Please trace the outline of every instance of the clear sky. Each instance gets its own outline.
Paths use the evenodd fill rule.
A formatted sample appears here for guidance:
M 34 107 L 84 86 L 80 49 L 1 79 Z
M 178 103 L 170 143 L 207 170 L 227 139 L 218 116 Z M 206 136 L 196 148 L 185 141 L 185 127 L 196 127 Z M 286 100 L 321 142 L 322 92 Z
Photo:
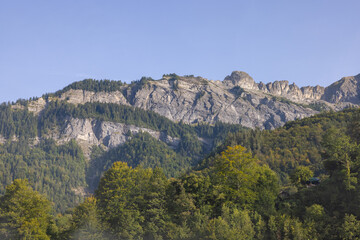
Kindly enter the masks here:
M 326 86 L 344 76 L 360 74 L 360 0 L 354 0 L 250 0 L 246 1 L 236 0 L 146 0 L 142 1 L 134 0 L 63 0 L 59 1 L 39 0 L 0 0 L 0 102 L 13 101 L 19 98 L 27 98 L 58 90 L 73 82 L 87 78 L 121 80 L 127 82 L 146 76 L 158 79 L 165 73 L 190 74 L 216 80 L 222 80 L 235 69 L 247 72 L 258 82 L 268 82 L 276 80 L 288 80 L 300 86 L 313 85 L 321 85 Z

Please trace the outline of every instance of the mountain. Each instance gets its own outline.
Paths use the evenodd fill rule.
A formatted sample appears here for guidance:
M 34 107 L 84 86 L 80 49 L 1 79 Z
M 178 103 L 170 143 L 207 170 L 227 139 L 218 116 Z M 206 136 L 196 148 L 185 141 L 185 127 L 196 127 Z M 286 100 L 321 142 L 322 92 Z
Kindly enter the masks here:
M 333 103 L 349 102 L 355 104 L 360 104 L 360 93 L 359 95 L 360 89 L 360 74 L 357 74 L 359 75 L 349 77 L 345 77 L 326 88 L 322 97 L 323 100 Z
M 0 233 L 6 240 L 19 224 L 8 225 L 30 215 L 31 226 L 38 227 L 32 219 L 42 211 L 50 226 L 43 229 L 55 239 L 66 239 L 91 231 L 84 239 L 114 238 L 111 234 L 118 234 L 118 239 L 143 238 L 185 239 L 206 238 L 224 233 L 219 239 L 237 239 L 240 235 L 247 239 L 281 239 L 285 237 L 303 239 L 348 239 L 358 233 L 360 222 L 359 193 L 358 154 L 360 147 L 360 111 L 358 107 L 359 76 L 345 77 L 326 88 L 318 86 L 300 88 L 283 80 L 265 84 L 256 82 L 245 72 L 234 72 L 222 81 L 210 81 L 201 77 L 165 75 L 159 80 L 146 78 L 127 84 L 117 81 L 89 79 L 74 83 L 55 93 L 36 98 L 0 105 Z M 54 205 L 54 217 L 46 216 L 41 206 L 50 205 L 47 201 L 37 206 L 38 199 L 43 199 L 33 189 L 45 195 Z M 311 175 L 321 180 L 319 186 L 311 187 L 306 184 Z M 243 229 L 247 229 L 247 235 L 243 235 Z
M 101 103 L 97 102 L 74 105 L 65 101 L 47 99 L 46 107 L 37 112 L 32 110 L 41 108 L 42 99 L 38 99 L 35 106 L 34 101 L 19 101 L 15 104 L 0 104 L 0 194 L 5 191 L 5 186 L 11 183 L 15 178 L 27 178 L 36 190 L 47 194 L 49 199 L 56 203 L 55 207 L 56 211 L 63 211 L 81 202 L 84 197 L 95 189 L 103 173 L 116 161 L 123 161 L 132 167 L 141 166 L 145 168 L 151 168 L 162 167 L 167 178 L 177 176 L 194 166 L 217 145 L 222 141 L 229 132 L 236 132 L 244 129 L 239 125 L 220 123 L 211 126 L 207 124 L 200 124 L 193 126 L 182 123 L 176 123 L 156 113 L 129 106 L 110 103 Z
M 78 203 L 66 205 L 68 210 L 62 214 L 50 215 L 50 202 L 30 187 L 26 180 L 16 180 L 7 186 L 5 194 L 0 196 L 0 224 L 1 234 L 7 239 L 25 231 L 17 223 L 26 220 L 25 229 L 39 229 L 38 216 L 45 216 L 42 221 L 44 240 L 48 235 L 53 239 L 165 239 L 349 239 L 359 235 L 360 217 L 359 184 L 360 110 L 353 108 L 335 112 L 327 112 L 299 120 L 289 122 L 283 127 L 273 130 L 251 130 L 234 132 L 207 158 L 197 167 L 175 178 L 166 178 L 161 168 L 144 168 L 142 164 L 153 158 L 158 159 L 166 171 L 171 164 L 178 165 L 179 159 L 163 144 L 148 133 L 138 133 L 119 147 L 113 148 L 103 155 L 100 148 L 94 147 L 92 155 L 99 155 L 96 168 L 89 168 L 95 171 L 86 170 L 88 177 L 101 173 L 102 177 L 93 195 Z M 31 181 L 32 187 L 41 184 L 53 191 L 53 185 L 58 183 L 65 192 L 51 192 L 56 206 L 70 197 L 77 197 L 66 191 L 68 184 L 73 184 L 84 171 L 75 162 L 81 159 L 81 151 L 74 140 L 63 146 L 55 146 L 53 140 L 47 140 L 33 147 L 29 154 L 18 152 L 23 150 L 19 140 L 1 146 L 0 163 L 18 153 L 9 163 L 13 163 L 15 174 L 24 174 L 33 168 L 26 169 L 26 163 L 35 164 L 37 159 L 42 157 L 39 167 L 32 174 L 36 181 Z M 133 167 L 124 162 L 116 162 L 121 155 L 136 156 L 137 167 Z M 103 161 L 113 165 L 105 171 L 101 171 Z M 8 148 L 7 158 L 3 157 L 4 146 L 14 144 Z M 35 235 L 40 231 L 26 230 L 26 236 Z M 73 166 L 71 174 L 65 175 L 68 165 Z M 62 113 L 69 105 L 62 105 L 57 111 Z M 8 166 L 0 166 L 0 177 Z M 57 182 L 51 181 L 55 178 L 51 173 L 60 178 Z M 57 159 L 57 166 L 48 163 Z M 251 152 L 239 144 L 247 145 Z M 64 200 L 53 197 L 64 196 Z M 278 176 L 283 180 L 280 186 Z
M 98 83 L 87 80 L 75 83 L 54 94 L 47 95 L 29 104 L 29 110 L 37 113 L 46 106 L 45 97 L 49 101 L 56 99 L 62 100 L 75 104 L 83 104 L 90 102 L 115 103 L 153 111 L 173 121 L 191 124 L 204 122 L 211 124 L 222 122 L 241 125 L 250 128 L 273 129 L 283 125 L 288 121 L 299 119 L 316 114 L 320 111 L 332 109 L 336 111 L 359 104 L 359 83 L 360 75 L 344 78 L 327 87 L 315 86 L 299 87 L 286 81 L 277 81 L 265 84 L 261 82 L 257 83 L 246 72 L 234 71 L 222 81 L 215 81 L 193 76 L 179 76 L 175 74 L 169 74 L 158 80 L 144 77 L 139 81 L 128 84 L 113 81 Z
M 229 133 L 237 133 L 244 136 L 258 136 L 260 130 L 251 131 L 245 127 L 256 129 L 272 129 L 277 128 L 292 120 L 304 118 L 318 113 L 323 110 L 340 110 L 358 104 L 359 75 L 342 79 L 326 88 L 318 86 L 300 88 L 285 81 L 277 81 L 267 84 L 255 82 L 246 72 L 234 71 L 222 81 L 214 81 L 199 77 L 172 74 L 164 75 L 159 81 L 144 77 L 140 80 L 127 84 L 117 81 L 87 79 L 70 85 L 55 93 L 46 94 L 39 98 L 20 100 L 13 104 L 0 104 L 0 193 L 4 191 L 4 186 L 9 184 L 16 178 L 28 178 L 38 191 L 49 194 L 51 200 L 57 203 L 56 210 L 63 211 L 77 203 L 88 193 L 95 189 L 102 174 L 116 161 L 124 161 L 133 167 L 140 166 L 153 168 L 162 167 L 167 177 L 174 177 L 195 166 L 216 147 L 220 145 Z M 307 158 L 313 164 L 318 164 L 320 154 L 311 149 L 311 153 L 302 153 L 297 157 L 291 157 L 291 165 L 288 160 L 288 151 L 272 155 L 271 162 L 280 155 L 284 155 L 282 164 L 272 164 L 267 161 L 279 174 L 285 171 L 284 177 L 295 165 L 307 163 Z M 249 146 L 250 142 L 265 146 L 275 138 L 258 137 L 245 137 L 240 143 L 246 146 L 260 156 L 271 152 L 271 145 L 265 151 Z

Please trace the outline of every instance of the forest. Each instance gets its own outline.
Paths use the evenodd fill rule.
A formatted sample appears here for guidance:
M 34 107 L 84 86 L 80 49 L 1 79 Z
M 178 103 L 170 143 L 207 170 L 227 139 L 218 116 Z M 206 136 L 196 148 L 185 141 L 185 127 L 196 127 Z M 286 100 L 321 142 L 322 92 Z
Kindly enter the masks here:
M 84 200 L 83 192 L 95 189 L 103 172 L 110 168 L 115 161 L 124 161 L 133 167 L 140 165 L 144 167 L 162 167 L 167 177 L 174 177 L 196 165 L 205 156 L 212 150 L 213 146 L 219 145 L 225 138 L 228 132 L 242 130 L 242 126 L 220 123 L 211 126 L 206 124 L 199 124 L 192 126 L 182 123 L 175 123 L 155 113 L 131 107 L 114 104 L 90 103 L 78 106 L 60 101 L 50 102 L 40 116 L 36 116 L 27 110 L 27 101 L 21 101 L 23 109 L 13 108 L 11 104 L 0 104 L 0 133 L 6 140 L 0 147 L 0 194 L 4 193 L 6 185 L 10 184 L 15 178 L 27 179 L 34 189 L 49 196 L 50 200 L 55 203 L 55 212 L 63 212 Z M 61 132 L 64 125 L 69 117 L 83 119 L 90 118 L 105 121 L 117 122 L 152 129 L 180 139 L 178 146 L 174 149 L 155 139 L 145 132 L 130 136 L 131 140 L 122 145 L 106 151 L 95 144 L 92 148 L 90 161 L 86 161 L 78 144 L 74 140 L 64 144 L 58 144 L 50 137 L 53 132 Z M 199 140 L 200 137 L 211 139 L 212 145 L 205 144 Z
M 172 122 L 154 113 L 119 105 L 94 103 L 76 106 L 58 101 L 49 103 L 43 114 L 38 117 L 24 109 L 14 109 L 8 104 L 0 105 L 0 134 L 8 139 L 0 147 L 0 236 L 4 239 L 360 239 L 360 187 L 359 182 L 360 154 L 360 109 L 351 108 L 338 112 L 324 112 L 315 116 L 291 122 L 275 130 L 252 130 L 233 125 L 219 123 L 213 126 L 203 124 L 193 125 Z M 177 148 L 173 149 L 145 133 L 136 134 L 126 143 L 108 151 L 96 146 L 92 147 L 91 162 L 86 161 L 82 150 L 74 140 L 61 145 L 46 136 L 55 129 L 60 129 L 67 116 L 78 118 L 88 118 L 132 124 L 164 132 L 181 140 Z M 211 150 L 197 138 L 213 138 L 213 144 Z

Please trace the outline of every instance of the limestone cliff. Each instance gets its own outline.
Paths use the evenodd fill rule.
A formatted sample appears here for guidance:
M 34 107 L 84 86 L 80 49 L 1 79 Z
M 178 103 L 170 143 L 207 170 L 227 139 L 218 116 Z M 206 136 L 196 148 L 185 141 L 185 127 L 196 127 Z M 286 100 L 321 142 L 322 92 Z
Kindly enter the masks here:
M 360 74 L 357 74 L 359 75 L 349 77 L 345 77 L 334 83 L 325 89 L 325 93 L 322 97 L 323 100 L 333 103 L 348 102 L 355 104 L 360 104 Z
M 242 125 L 250 128 L 271 129 L 282 126 L 285 122 L 313 115 L 321 109 L 330 110 L 340 110 L 346 107 L 360 105 L 359 90 L 360 74 L 353 77 L 346 77 L 327 87 L 315 86 L 299 87 L 286 81 L 278 81 L 267 83 L 256 83 L 253 78 L 244 72 L 234 71 L 222 81 L 212 81 L 201 77 L 187 76 L 182 77 L 174 74 L 166 75 L 160 80 L 150 80 L 135 82 L 131 84 L 124 84 L 121 89 L 111 92 L 97 92 L 74 89 L 64 92 L 56 98 L 76 104 L 83 104 L 87 102 L 99 102 L 129 105 L 158 113 L 174 121 L 181 121 L 188 123 L 206 122 L 212 124 L 218 121 Z M 29 110 L 39 113 L 45 106 L 44 100 L 40 98 L 37 102 L 29 104 Z
M 133 125 L 128 125 L 120 123 L 101 121 L 94 119 L 84 119 L 68 118 L 63 128 L 49 136 L 52 138 L 56 139 L 58 143 L 63 143 L 75 139 L 80 145 L 86 156 L 89 157 L 91 147 L 95 145 L 102 146 L 106 149 L 118 146 L 126 142 L 131 136 L 140 132 L 140 131 L 149 133 L 154 138 L 164 142 L 171 148 L 176 148 L 180 141 L 178 138 L 174 138 L 164 133 L 145 128 L 138 127 Z

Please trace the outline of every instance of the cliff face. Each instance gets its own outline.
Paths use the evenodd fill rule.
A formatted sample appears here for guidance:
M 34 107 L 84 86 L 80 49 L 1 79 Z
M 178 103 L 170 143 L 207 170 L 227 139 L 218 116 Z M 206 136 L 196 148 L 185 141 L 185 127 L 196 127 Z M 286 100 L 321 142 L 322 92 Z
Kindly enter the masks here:
M 161 80 L 148 80 L 122 86 L 121 90 L 110 92 L 96 92 L 81 90 L 69 90 L 57 98 L 76 104 L 83 104 L 87 102 L 99 102 L 129 105 L 158 113 L 174 121 L 181 121 L 188 123 L 206 122 L 212 124 L 218 121 L 242 125 L 250 128 L 271 129 L 282 126 L 285 122 L 309 116 L 317 113 L 319 109 L 327 109 L 340 110 L 346 107 L 360 104 L 359 91 L 360 74 L 353 77 L 345 77 L 326 88 L 319 86 L 299 87 L 286 81 L 277 81 L 265 84 L 261 82 L 257 83 L 246 72 L 234 71 L 222 81 L 214 81 L 199 77 L 187 76 L 165 75 Z M 39 113 L 45 106 L 44 100 L 40 99 L 30 104 L 29 110 Z
M 162 141 L 172 148 L 176 148 L 180 141 L 178 138 L 174 138 L 162 132 L 155 131 L 151 129 L 143 128 L 132 125 L 126 125 L 126 124 L 103 121 L 92 119 L 84 119 L 68 118 L 62 129 L 52 133 L 51 138 L 55 139 L 59 143 L 63 143 L 75 139 L 80 145 L 88 159 L 93 145 L 102 146 L 106 149 L 118 146 L 126 142 L 131 136 L 141 132 L 146 132 L 156 139 Z
M 305 102 L 310 102 L 313 100 L 319 100 L 324 93 L 325 88 L 320 86 L 311 87 L 309 86 L 300 88 L 294 83 L 289 85 L 289 82 L 285 80 L 272 82 L 265 84 L 261 82 L 257 84 L 248 74 L 243 72 L 235 71 L 231 75 L 226 77 L 223 82 L 228 86 L 231 84 L 239 86 L 244 89 L 260 91 L 260 92 L 283 97 L 293 101 L 307 103 Z
M 78 104 L 82 104 L 88 102 L 93 102 L 110 103 L 114 103 L 126 105 L 130 105 L 129 104 L 122 93 L 118 91 L 110 92 L 95 92 L 80 90 L 74 90 L 72 89 L 68 91 L 61 95 L 60 100 L 65 100 L 69 102 L 69 103 Z
M 333 103 L 348 102 L 355 104 L 360 104 L 360 74 L 357 74 L 359 75 L 349 77 L 345 77 L 334 83 L 325 89 L 325 93 L 322 97 L 323 100 Z
M 265 94 L 259 91 L 251 91 L 255 89 L 246 89 L 242 87 L 254 87 L 255 82 L 251 78 L 235 80 L 235 81 L 229 79 L 221 83 L 210 81 L 194 81 L 195 79 L 181 78 L 177 80 L 177 86 L 175 90 L 168 79 L 164 79 L 152 82 L 145 86 L 135 94 L 133 101 L 133 105 L 142 109 L 154 111 L 174 121 L 182 121 L 188 123 L 194 123 L 201 122 L 214 123 L 219 121 L 241 125 L 252 128 L 264 128 L 271 129 L 282 125 L 287 121 L 305 117 L 317 113 L 314 110 L 294 104 L 290 104 L 279 101 L 271 95 Z

